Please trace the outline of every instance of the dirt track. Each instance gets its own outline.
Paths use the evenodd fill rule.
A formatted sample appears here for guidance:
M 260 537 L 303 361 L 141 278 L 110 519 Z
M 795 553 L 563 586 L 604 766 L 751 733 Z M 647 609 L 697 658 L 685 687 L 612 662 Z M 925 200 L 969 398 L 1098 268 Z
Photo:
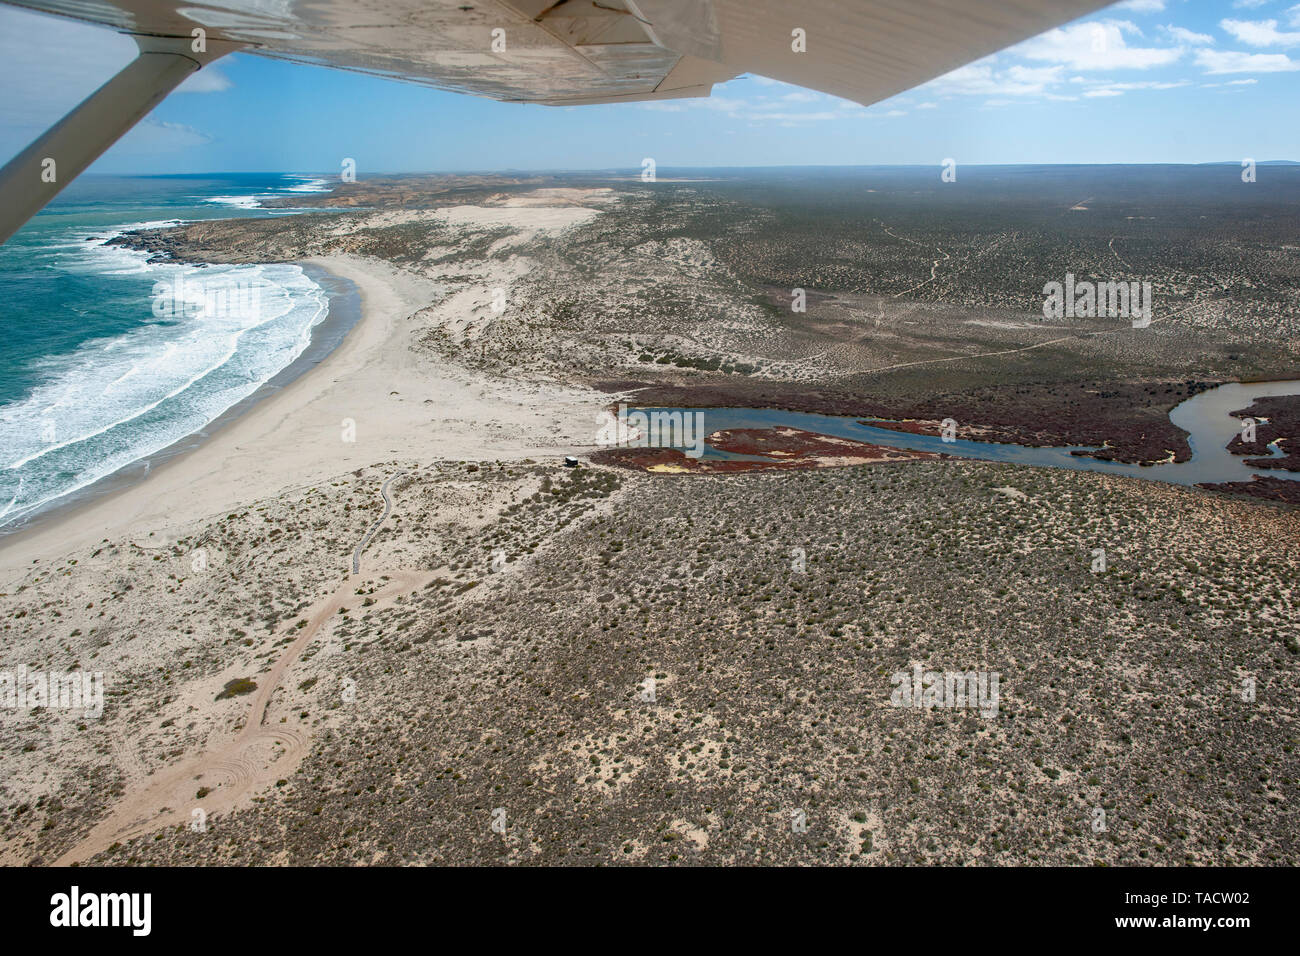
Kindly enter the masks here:
M 254 794 L 293 772 L 305 753 L 309 736 L 302 730 L 265 725 L 266 712 L 285 675 L 324 625 L 345 603 L 354 598 L 362 578 L 350 575 L 335 591 L 312 606 L 305 626 L 269 671 L 260 676 L 244 722 L 233 738 L 192 758 L 152 774 L 130 789 L 88 834 L 53 863 L 58 867 L 83 862 L 115 844 L 167 827 L 194 821 L 193 810 L 202 808 L 205 822 L 238 807 Z M 388 606 L 398 596 L 421 588 L 440 572 L 402 571 L 388 573 L 389 582 L 369 595 L 375 602 L 365 610 L 370 613 Z M 210 790 L 201 800 L 195 796 L 201 786 Z M 291 621 L 278 630 L 283 635 L 294 628 Z

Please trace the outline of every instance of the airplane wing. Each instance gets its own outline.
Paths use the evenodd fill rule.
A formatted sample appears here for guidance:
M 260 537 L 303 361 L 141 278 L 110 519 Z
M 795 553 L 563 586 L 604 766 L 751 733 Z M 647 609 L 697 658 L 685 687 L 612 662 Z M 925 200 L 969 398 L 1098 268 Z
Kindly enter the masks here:
M 503 100 L 558 105 L 608 103 L 709 95 L 713 85 L 749 71 L 869 105 L 1106 5 L 1105 0 L 157 0 L 0 0 L 15 6 L 104 25 L 134 35 L 142 55 L 0 171 L 0 242 L 5 240 L 192 71 L 231 50 L 350 70 Z
M 550 104 L 597 103 L 709 94 L 712 85 L 749 71 L 869 105 L 1106 5 L 1105 0 L 558 0 L 195 0 L 4 0 L 21 7 L 98 23 L 129 33 L 188 37 L 195 26 L 206 30 L 208 38 L 232 42 L 252 53 L 351 70 L 504 100 Z M 796 30 L 804 32 L 803 49 L 797 53 Z

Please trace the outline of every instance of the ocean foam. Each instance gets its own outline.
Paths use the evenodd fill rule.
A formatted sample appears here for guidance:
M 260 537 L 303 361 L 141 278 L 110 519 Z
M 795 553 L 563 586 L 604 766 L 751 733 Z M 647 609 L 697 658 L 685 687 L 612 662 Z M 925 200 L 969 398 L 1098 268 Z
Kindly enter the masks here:
M 243 209 L 256 209 L 261 207 L 261 202 L 259 197 L 255 196 L 217 196 L 215 197 L 208 197 L 204 200 L 209 203 L 226 205 Z
M 297 181 L 295 185 L 282 187 L 255 195 L 239 195 L 204 197 L 203 202 L 224 205 L 241 209 L 263 209 L 262 200 L 286 193 L 319 193 L 328 192 L 330 187 L 326 179 L 287 174 L 284 179 Z
M 328 314 L 328 295 L 296 264 L 202 266 L 149 262 L 146 253 L 105 244 L 108 239 L 130 229 L 176 224 L 171 222 L 130 225 L 88 243 L 83 233 L 67 265 L 76 271 L 109 276 L 142 276 L 141 323 L 124 334 L 84 343 L 77 351 L 43 361 L 40 384 L 22 401 L 0 408 L 0 501 L 8 503 L 0 517 L 0 525 L 8 524 L 51 502 L 200 430 L 292 363 L 310 344 L 312 329 Z
M 328 181 L 324 179 L 310 179 L 297 185 L 289 187 L 284 191 L 299 193 L 320 193 L 329 191 Z

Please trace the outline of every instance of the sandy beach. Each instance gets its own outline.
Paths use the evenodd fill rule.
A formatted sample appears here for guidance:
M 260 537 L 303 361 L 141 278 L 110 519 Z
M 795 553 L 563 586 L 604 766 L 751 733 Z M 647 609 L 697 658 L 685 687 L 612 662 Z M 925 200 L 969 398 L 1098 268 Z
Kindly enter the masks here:
M 284 384 L 213 424 L 206 438 L 191 437 L 179 452 L 160 454 L 144 477 L 114 476 L 95 494 L 57 509 L 0 542 L 0 594 L 16 606 L 4 628 L 8 672 L 20 666 L 105 674 L 104 718 L 82 724 L 77 715 L 0 712 L 8 736 L 6 789 L 15 797 L 63 800 L 78 780 L 91 787 L 95 829 L 63 853 L 63 863 L 88 858 L 126 834 L 184 821 L 188 808 L 158 816 L 203 778 L 206 812 L 224 813 L 247 804 L 301 759 L 321 720 L 286 728 L 260 728 L 287 703 L 282 679 L 312 657 L 328 658 L 358 592 L 369 615 L 387 610 L 438 579 L 460 586 L 480 572 L 416 550 L 431 537 L 458 541 L 540 484 L 532 474 L 501 487 L 465 488 L 451 476 L 540 457 L 553 470 L 556 456 L 591 444 L 606 393 L 551 381 L 545 374 L 514 378 L 472 368 L 457 357 L 471 354 L 484 322 L 510 323 L 508 289 L 537 264 L 511 247 L 541 241 L 599 214 L 565 191 L 542 191 L 492 206 L 456 206 L 422 213 L 369 213 L 365 221 L 383 228 L 416 221 L 455 231 L 446 264 L 412 270 L 351 252 L 292 259 L 353 284 L 361 313 L 334 349 Z M 19 740 L 34 731 L 62 756 L 42 759 Z M 220 693 L 232 680 L 261 688 L 253 701 Z M 6 843 L 0 861 L 29 860 L 18 843 Z M 492 240 L 486 250 L 465 251 L 485 234 Z
M 881 417 L 941 422 L 951 406 L 915 406 L 946 381 L 906 368 L 880 397 L 849 373 L 907 362 L 950 361 L 955 338 L 986 354 L 1005 348 L 987 311 L 942 303 L 885 310 L 878 295 L 819 300 L 807 317 L 771 302 L 740 276 L 751 258 L 790 240 L 767 216 L 681 186 L 682 194 L 483 182 L 447 198 L 418 179 L 368 187 L 355 208 L 313 216 L 207 221 L 136 233 L 138 248 L 190 262 L 300 262 L 355 286 L 361 314 L 332 352 L 139 480 L 57 514 L 0 544 L 0 671 L 102 681 L 101 708 L 32 698 L 0 708 L 0 864 L 675 863 L 1264 863 L 1294 860 L 1293 828 L 1278 807 L 1294 774 L 1297 510 L 1134 477 L 913 454 L 750 422 L 717 435 L 720 447 L 771 456 L 779 468 L 694 474 L 657 454 L 595 455 L 566 468 L 558 456 L 595 447 L 604 409 L 617 402 L 784 408 L 785 399 L 880 402 Z M 951 413 L 965 428 L 1070 421 L 1142 438 L 1198 381 L 1117 376 L 1095 399 L 1129 409 L 1112 427 L 1065 356 L 1050 366 L 1032 351 L 1038 384 L 988 392 L 1015 415 L 999 417 L 996 402 Z M 920 666 L 1001 674 L 999 715 L 906 713 L 892 703 L 890 675 Z M 1111 811 L 1116 839 L 1077 841 L 1094 805 Z M 815 839 L 791 839 L 787 811 L 802 806 Z M 1151 783 L 1166 765 L 1187 768 L 1160 796 Z M 1115 338 L 1086 335 L 1077 349 L 1115 348 Z M 979 366 L 964 381 L 989 383 L 1003 372 Z
M 419 328 L 410 317 L 441 294 L 440 288 L 373 259 L 337 255 L 306 261 L 356 283 L 362 299 L 362 316 L 341 344 L 325 360 L 218 431 L 198 448 L 159 466 L 143 480 L 63 513 L 0 542 L 0 576 L 5 580 L 39 560 L 47 560 L 104 538 L 150 536 L 165 539 L 169 529 L 290 489 L 309 486 L 331 476 L 394 456 L 421 459 L 513 459 L 564 452 L 592 442 L 597 414 L 609 398 L 588 389 L 517 384 L 481 376 L 413 348 Z M 433 307 L 434 319 L 462 329 L 475 308 L 489 307 L 496 277 L 487 276 L 483 282 L 449 296 Z

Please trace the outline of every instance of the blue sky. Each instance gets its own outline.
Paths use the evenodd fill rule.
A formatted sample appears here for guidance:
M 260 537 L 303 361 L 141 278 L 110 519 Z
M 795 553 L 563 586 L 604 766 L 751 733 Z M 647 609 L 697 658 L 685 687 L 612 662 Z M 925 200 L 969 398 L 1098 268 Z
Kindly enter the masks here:
M 93 167 L 94 172 L 130 174 L 235 171 L 337 172 L 344 157 L 356 158 L 359 174 L 398 171 L 637 168 L 650 155 L 661 169 L 681 166 L 936 164 L 950 156 L 962 163 L 1138 163 L 1300 159 L 1300 4 L 1292 0 L 1128 0 L 869 108 L 758 77 L 743 77 L 715 87 L 712 99 L 565 108 L 507 104 L 385 80 L 236 53 L 190 79 Z M 6 160 L 134 56 L 133 41 L 103 29 L 0 6 L 0 153 Z

